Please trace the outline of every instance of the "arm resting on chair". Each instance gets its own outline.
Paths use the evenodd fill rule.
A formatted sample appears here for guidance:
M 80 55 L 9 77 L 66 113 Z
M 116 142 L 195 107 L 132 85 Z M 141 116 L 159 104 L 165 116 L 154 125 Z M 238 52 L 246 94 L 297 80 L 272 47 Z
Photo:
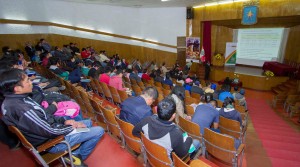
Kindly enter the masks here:
M 37 147 L 37 151 L 40 152 L 44 151 L 49 148 L 59 143 L 64 140 L 64 136 L 62 135 L 60 136 L 58 136 L 58 137 L 47 142 Z

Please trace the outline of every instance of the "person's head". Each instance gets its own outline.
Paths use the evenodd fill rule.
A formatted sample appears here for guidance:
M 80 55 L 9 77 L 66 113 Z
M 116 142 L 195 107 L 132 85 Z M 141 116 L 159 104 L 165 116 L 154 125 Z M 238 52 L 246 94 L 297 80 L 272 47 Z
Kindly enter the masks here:
M 240 89 L 239 93 L 242 95 L 246 94 L 245 93 L 245 90 L 244 89 Z
M 166 74 L 166 79 L 170 79 L 170 73 L 168 71 Z
M 86 51 L 86 48 L 82 48 L 82 51 Z
M 165 62 L 164 63 L 163 61 L 162 66 L 165 66 Z
M 32 83 L 24 71 L 17 69 L 11 69 L 9 70 L 4 72 L 0 74 L 0 89 L 3 94 L 22 94 L 31 93 L 32 91 Z
M 211 100 L 212 102 L 213 98 L 213 94 L 211 93 L 205 93 L 204 98 L 205 96 L 205 101 L 206 103 L 210 103 Z
M 7 53 L 11 51 L 10 47 L 8 46 L 4 46 L 3 48 L 2 46 L 2 51 L 3 53 Z
M 42 43 L 46 42 L 45 39 L 41 38 L 40 41 Z
M 93 63 L 92 61 L 86 60 L 85 62 L 85 66 L 89 68 L 91 68 Z
M 206 87 L 211 87 L 211 82 L 207 81 L 206 83 Z
M 238 86 L 234 86 L 234 91 L 238 91 L 239 87 Z
M 229 97 L 227 97 L 224 99 L 223 106 L 225 108 L 234 108 L 234 99 Z
M 185 98 L 185 91 L 184 87 L 180 86 L 175 86 L 172 91 L 171 94 L 175 94 L 179 99 L 184 100 Z
M 158 97 L 158 92 L 156 88 L 154 87 L 147 87 L 142 91 L 141 98 L 142 96 L 145 100 L 147 105 L 150 105 L 148 106 L 152 105 L 153 101 L 154 103 L 155 101 Z
M 158 103 L 157 110 L 158 118 L 165 121 L 173 121 L 175 119 L 176 109 L 176 105 L 173 100 L 166 98 L 164 99 Z
M 59 66 L 59 59 L 55 57 L 51 57 L 49 60 L 51 65 Z
M 116 72 L 116 75 L 120 77 L 124 76 L 123 75 L 123 70 L 122 69 L 118 69 Z
M 97 71 L 99 68 L 100 66 L 101 68 L 101 63 L 99 61 L 95 61 L 93 64 L 93 69 L 94 67 Z
M 106 66 L 105 69 L 105 73 L 110 74 L 112 70 L 113 69 L 109 66 Z
M 185 84 L 192 85 L 193 84 L 193 80 L 189 78 L 186 78 L 185 83 Z

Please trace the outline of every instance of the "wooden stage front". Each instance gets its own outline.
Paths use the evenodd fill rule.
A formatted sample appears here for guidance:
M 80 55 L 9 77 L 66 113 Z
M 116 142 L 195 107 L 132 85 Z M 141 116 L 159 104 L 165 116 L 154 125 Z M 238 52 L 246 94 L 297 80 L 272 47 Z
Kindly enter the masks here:
M 275 77 L 269 77 L 262 75 L 263 71 L 261 67 L 256 67 L 236 66 L 227 66 L 223 67 L 211 67 L 210 78 L 210 80 L 215 81 L 219 81 L 225 79 L 226 77 L 233 78 L 239 78 L 239 80 L 243 83 L 243 87 L 252 89 L 257 90 L 261 90 L 266 91 L 271 90 L 271 87 L 273 87 L 283 82 L 287 81 L 290 77 L 279 77 L 273 76 Z

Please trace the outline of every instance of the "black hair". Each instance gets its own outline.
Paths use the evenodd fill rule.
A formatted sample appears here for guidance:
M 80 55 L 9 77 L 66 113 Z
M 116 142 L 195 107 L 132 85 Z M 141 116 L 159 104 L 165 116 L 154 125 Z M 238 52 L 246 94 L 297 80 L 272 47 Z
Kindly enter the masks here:
M 124 72 L 123 71 L 122 69 L 118 69 L 116 72 L 116 75 L 118 75 Z
M 155 101 L 158 97 L 158 92 L 156 88 L 151 86 L 150 87 L 146 87 L 142 92 L 143 95 L 147 95 L 154 99 Z
M 157 106 L 157 110 L 158 118 L 165 121 L 171 120 L 170 119 L 175 112 L 176 110 L 176 105 L 173 100 L 169 99 L 166 98 L 159 102 Z
M 0 87 L 1 93 L 6 94 L 10 93 L 14 93 L 14 87 L 20 85 L 20 82 L 24 79 L 26 75 L 25 72 L 19 69 L 11 69 L 1 73 L 0 76 Z
M 173 94 L 177 95 L 177 97 L 183 101 L 184 101 L 185 97 L 185 91 L 184 87 L 180 86 L 175 86 L 172 91 L 171 94 Z
M 228 105 L 233 105 L 234 101 L 234 99 L 230 97 L 226 97 L 224 100 L 223 105 L 223 107 L 226 107 Z
M 166 74 L 166 79 L 170 79 L 170 73 L 168 71 Z
M 51 57 L 49 60 L 51 65 L 56 65 L 59 61 L 59 59 L 55 57 Z
M 106 72 L 104 73 L 108 73 L 111 72 L 112 68 L 110 66 L 106 66 L 104 71 Z
M 213 100 L 213 94 L 211 93 L 205 93 L 205 102 L 208 103 Z
M 234 86 L 234 91 L 238 91 L 239 87 L 238 86 Z
M 93 66 L 94 67 L 101 67 L 101 63 L 98 61 L 94 61 Z
M 10 48 L 8 47 L 10 46 L 4 46 L 3 48 L 2 46 L 2 51 L 3 53 L 8 52 Z

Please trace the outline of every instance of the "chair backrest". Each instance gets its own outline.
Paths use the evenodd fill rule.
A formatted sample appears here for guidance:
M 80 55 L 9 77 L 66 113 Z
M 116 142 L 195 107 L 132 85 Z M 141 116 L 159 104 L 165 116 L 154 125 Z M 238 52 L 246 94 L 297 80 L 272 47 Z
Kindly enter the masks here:
M 88 93 L 84 90 L 78 89 L 80 95 L 85 106 L 85 108 L 89 117 L 91 117 L 93 120 L 95 116 L 94 114 L 94 111 L 92 107 L 90 102 Z
M 130 79 L 132 85 L 137 85 L 137 81 L 134 79 Z
M 219 124 L 219 128 L 222 134 L 226 134 L 234 137 L 237 139 L 241 139 L 240 138 L 242 134 L 240 126 L 240 122 L 239 122 L 235 120 L 228 119 L 222 116 L 220 116 Z
M 169 89 L 163 89 L 163 94 L 164 96 L 168 96 L 171 92 L 171 90 Z
M 97 88 L 98 94 L 103 96 L 104 95 L 104 91 L 103 91 L 99 81 L 95 79 L 93 79 L 94 82 Z
M 217 100 L 217 104 L 219 108 L 222 108 L 223 106 L 223 101 L 217 99 L 216 102 Z
M 177 156 L 173 151 L 172 153 L 172 160 L 173 158 L 174 167 L 188 167 L 190 166 L 183 161 L 182 160 L 182 159 Z
M 19 130 L 19 129 L 14 126 L 8 126 L 9 130 L 15 134 L 16 134 L 19 139 L 25 148 L 26 147 L 28 150 L 35 149 L 32 144 L 28 142 L 28 141 L 25 137 Z
M 117 90 L 119 95 L 122 102 L 126 100 L 128 97 L 128 93 L 127 95 L 126 91 Z
M 167 90 L 171 90 L 170 85 L 164 84 L 162 84 L 162 87 Z
M 191 167 L 210 167 L 212 166 L 199 159 L 198 159 L 196 160 L 191 161 L 190 166 Z
M 100 106 L 102 105 L 103 101 L 97 101 L 96 98 L 90 98 L 90 101 L 91 105 L 93 108 L 95 112 L 95 117 L 98 124 L 99 125 L 105 129 L 107 128 L 104 118 L 103 113 L 103 111 L 102 111 Z
M 172 162 L 170 159 L 166 149 L 163 147 L 155 143 L 154 143 L 147 138 L 146 137 L 144 134 L 141 134 L 142 143 L 146 153 L 148 161 L 151 165 L 151 166 L 156 167 L 168 167 L 172 166 Z
M 132 88 L 136 95 L 141 95 L 142 93 L 142 92 L 141 88 L 137 85 L 132 85 Z
M 185 97 L 190 97 L 190 92 L 187 90 L 185 90 Z
M 187 113 L 186 114 L 190 116 L 193 116 L 195 112 L 194 108 L 192 106 L 188 105 L 184 106 L 186 107 L 186 111 Z
M 155 81 L 154 84 L 157 88 L 158 87 L 162 88 L 162 86 L 161 82 L 159 82 Z
M 140 153 L 142 152 L 142 144 L 141 139 L 132 135 L 132 131 L 134 127 L 133 125 L 129 123 L 122 120 L 116 116 L 115 117 L 115 118 L 120 128 L 122 135 L 123 139 L 128 147 L 135 151 L 135 152 Z
M 178 124 L 182 130 L 188 133 L 192 138 L 197 139 L 201 142 L 202 140 L 202 136 L 200 132 L 200 126 L 197 124 L 183 118 L 184 117 L 179 116 L 179 120 Z
M 201 99 L 201 95 L 197 93 L 191 92 L 191 97 L 192 97 L 199 100 Z
M 121 100 L 118 92 L 116 88 L 113 87 L 108 85 L 108 87 L 111 93 L 113 101 L 115 102 L 113 103 L 120 104 L 121 104 Z
M 113 110 L 106 108 L 105 108 L 101 106 L 101 110 L 103 111 L 103 115 L 107 126 L 108 131 L 115 136 L 120 137 L 121 137 L 120 132 L 120 131 L 119 127 L 115 118 L 115 114 Z
M 236 151 L 234 147 L 234 138 L 230 136 L 224 135 L 213 131 L 207 128 L 205 128 L 204 131 L 204 137 L 203 137 L 205 145 L 206 151 L 210 154 L 218 159 L 219 159 L 228 163 L 232 163 L 235 156 Z
M 191 97 L 185 97 L 185 104 L 187 105 L 194 104 L 198 104 L 199 103 L 198 100 Z M 200 100 L 199 99 L 199 101 L 200 101 Z
M 142 89 L 146 88 L 145 87 L 144 83 L 140 81 L 141 82 L 137 82 L 138 86 Z
M 102 82 L 100 82 L 100 84 L 104 93 L 105 97 L 108 99 L 112 99 L 112 96 L 107 84 Z

